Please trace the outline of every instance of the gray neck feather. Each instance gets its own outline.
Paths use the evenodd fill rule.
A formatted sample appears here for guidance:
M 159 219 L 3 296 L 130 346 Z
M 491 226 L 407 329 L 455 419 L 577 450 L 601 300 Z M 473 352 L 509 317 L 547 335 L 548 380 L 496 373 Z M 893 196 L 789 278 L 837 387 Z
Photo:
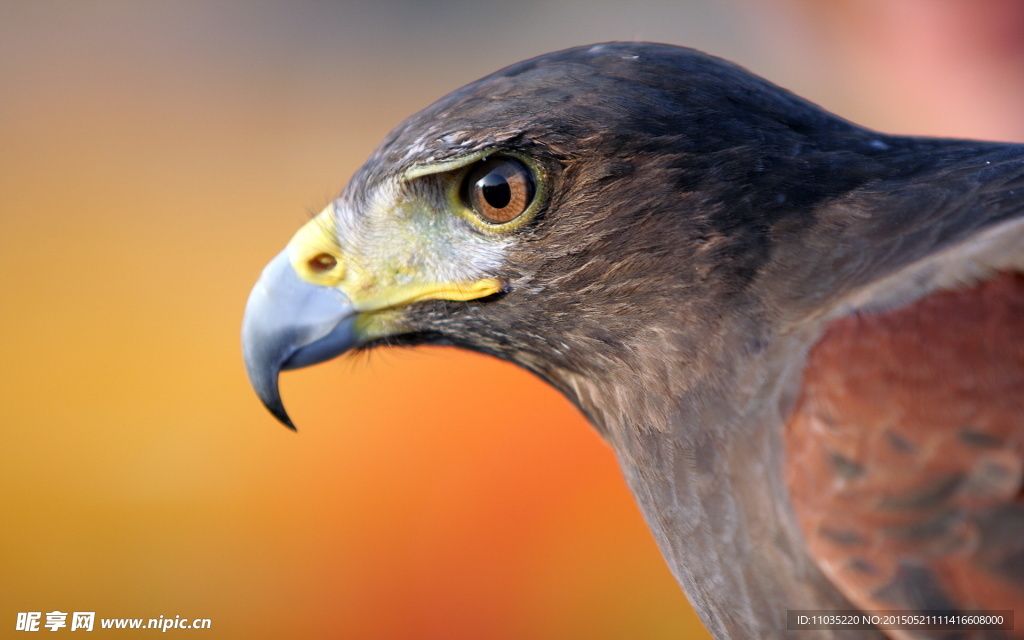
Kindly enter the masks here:
M 852 606 L 831 584 L 808 555 L 789 502 L 783 474 L 784 454 L 783 427 L 800 378 L 792 354 L 805 352 L 808 336 L 793 335 L 776 340 L 758 353 L 744 353 L 742 362 L 719 362 L 703 367 L 691 362 L 690 370 L 715 371 L 715 375 L 678 382 L 685 387 L 666 394 L 650 392 L 670 377 L 628 368 L 617 373 L 634 379 L 626 385 L 610 370 L 601 379 L 582 377 L 569 381 L 578 403 L 603 429 L 617 454 L 623 473 L 672 571 L 702 619 L 716 638 L 822 638 L 845 637 L 834 632 L 786 632 L 786 614 L 789 609 L 853 610 Z M 859 630 L 848 634 L 861 640 L 875 636 Z M 679 367 L 669 359 L 661 358 L 664 366 Z

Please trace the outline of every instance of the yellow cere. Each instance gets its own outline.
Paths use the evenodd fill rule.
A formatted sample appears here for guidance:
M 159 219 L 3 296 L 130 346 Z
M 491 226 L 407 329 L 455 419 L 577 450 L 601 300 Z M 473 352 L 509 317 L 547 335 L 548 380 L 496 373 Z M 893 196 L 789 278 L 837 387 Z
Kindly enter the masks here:
M 433 299 L 457 301 L 467 301 L 492 295 L 501 291 L 502 283 L 497 278 L 484 278 L 469 282 L 389 282 L 388 274 L 366 274 L 343 255 L 334 236 L 333 205 L 329 205 L 326 209 L 304 225 L 289 242 L 287 249 L 291 266 L 301 278 L 315 285 L 336 288 L 342 291 L 359 311 L 370 312 L 401 307 L 416 302 Z M 407 264 L 394 267 L 397 272 L 414 272 Z
M 348 272 L 344 259 L 334 238 L 334 225 L 330 212 L 333 207 L 329 205 L 326 209 L 302 226 L 289 243 L 287 247 L 290 262 L 293 268 L 300 277 L 316 285 L 334 287 L 340 286 Z M 324 254 L 335 259 L 334 268 L 324 269 L 326 263 L 323 259 Z

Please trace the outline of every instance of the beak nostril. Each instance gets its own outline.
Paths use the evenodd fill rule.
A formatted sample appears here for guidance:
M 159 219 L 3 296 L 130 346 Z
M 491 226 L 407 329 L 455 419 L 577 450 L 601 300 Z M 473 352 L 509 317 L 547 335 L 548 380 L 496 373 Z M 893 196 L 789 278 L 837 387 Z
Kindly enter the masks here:
M 327 253 L 320 253 L 309 259 L 308 264 L 309 266 L 314 272 L 323 273 L 330 271 L 336 267 L 337 263 L 337 259 L 333 256 Z

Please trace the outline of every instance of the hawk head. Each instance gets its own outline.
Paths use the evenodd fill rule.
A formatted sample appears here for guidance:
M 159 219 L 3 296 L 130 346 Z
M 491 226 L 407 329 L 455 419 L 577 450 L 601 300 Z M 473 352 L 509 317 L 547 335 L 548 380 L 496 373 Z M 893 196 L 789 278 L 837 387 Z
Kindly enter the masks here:
M 266 270 L 250 297 L 243 329 L 245 361 L 254 388 L 275 417 L 290 425 L 276 386 L 279 371 L 317 363 L 352 349 L 387 344 L 433 343 L 468 348 L 516 362 L 563 390 L 604 431 L 628 418 L 633 401 L 622 389 L 641 391 L 650 410 L 671 411 L 650 401 L 659 390 L 666 399 L 718 379 L 730 348 L 756 348 L 765 323 L 778 314 L 758 282 L 773 260 L 773 247 L 810 227 L 814 205 L 860 184 L 881 146 L 850 124 L 729 63 L 692 50 L 657 44 L 613 43 L 565 50 L 513 65 L 458 90 L 405 121 L 388 136 L 339 197 L 302 228 Z

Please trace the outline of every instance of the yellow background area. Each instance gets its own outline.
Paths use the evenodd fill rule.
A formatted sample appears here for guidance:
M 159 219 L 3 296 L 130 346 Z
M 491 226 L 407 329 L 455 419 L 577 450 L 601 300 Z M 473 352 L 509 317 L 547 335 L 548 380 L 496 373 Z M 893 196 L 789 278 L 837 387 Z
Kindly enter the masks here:
M 293 434 L 271 420 L 250 390 L 240 361 L 239 326 L 245 300 L 262 267 L 305 220 L 333 197 L 391 127 L 449 91 L 508 63 L 563 47 L 614 39 L 648 39 L 696 46 L 745 64 L 815 99 L 827 100 L 839 83 L 814 83 L 826 62 L 796 45 L 797 2 L 558 2 L 244 2 L 10 1 L 0 4 L 0 352 L 0 637 L 13 637 L 17 611 L 95 611 L 98 617 L 211 618 L 212 630 L 167 633 L 222 638 L 468 639 L 704 637 L 705 633 L 665 566 L 621 478 L 610 450 L 568 402 L 525 372 L 495 360 L 447 349 L 381 350 L 284 375 L 282 393 L 300 432 Z M 110 631 L 96 636 L 125 637 L 156 632 Z M 873 113 L 863 104 L 849 103 L 852 115 Z

